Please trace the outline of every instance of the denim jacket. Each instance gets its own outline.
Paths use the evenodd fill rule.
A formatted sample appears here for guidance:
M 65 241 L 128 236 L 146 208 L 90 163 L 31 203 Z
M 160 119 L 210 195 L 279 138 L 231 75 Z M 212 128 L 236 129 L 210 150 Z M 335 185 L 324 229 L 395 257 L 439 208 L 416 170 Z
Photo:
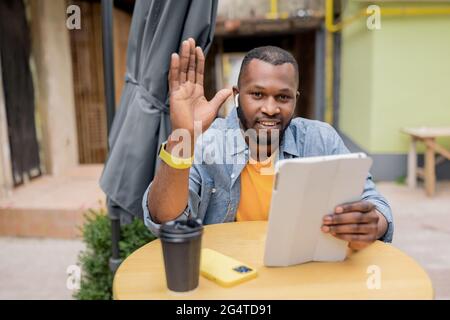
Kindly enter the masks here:
M 197 140 L 194 155 L 194 163 L 190 170 L 189 183 L 189 200 L 186 208 L 177 219 L 185 219 L 190 215 L 200 218 L 204 224 L 210 224 L 234 222 L 239 204 L 241 188 L 240 175 L 248 161 L 249 149 L 242 134 L 238 134 L 240 126 L 236 108 L 234 108 L 226 119 L 218 118 L 213 123 Z M 349 153 L 341 138 L 332 126 L 323 122 L 301 118 L 294 118 L 286 129 L 280 143 L 278 159 L 342 154 Z M 384 197 L 377 192 L 370 173 L 366 180 L 361 199 L 372 202 L 380 213 L 384 215 L 388 223 L 388 230 L 380 240 L 391 243 L 393 235 L 393 218 L 389 204 Z M 152 221 L 147 202 L 148 194 L 152 184 L 150 184 L 142 198 L 145 225 L 158 237 L 160 225 Z

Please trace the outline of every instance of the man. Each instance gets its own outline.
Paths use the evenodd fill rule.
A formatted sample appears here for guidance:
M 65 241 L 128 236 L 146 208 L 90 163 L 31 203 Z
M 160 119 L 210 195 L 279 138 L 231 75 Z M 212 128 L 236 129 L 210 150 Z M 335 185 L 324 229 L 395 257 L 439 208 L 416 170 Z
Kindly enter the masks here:
M 180 54 L 172 54 L 169 76 L 172 133 L 162 148 L 160 156 L 163 160 L 143 199 L 143 206 L 146 225 L 157 235 L 161 223 L 177 219 L 185 219 L 190 215 L 200 218 L 206 224 L 255 220 L 267 220 L 273 183 L 273 172 L 262 172 L 268 165 L 279 159 L 348 153 L 347 149 L 334 129 L 326 123 L 300 118 L 292 119 L 298 95 L 298 64 L 289 52 L 276 47 L 262 47 L 251 50 L 243 60 L 237 87 L 232 88 L 237 106 L 226 119 L 216 119 L 218 110 L 225 100 L 232 94 L 231 90 L 220 90 L 210 102 L 205 99 L 203 90 L 204 68 L 204 56 L 202 50 L 196 46 L 193 38 L 183 42 Z M 391 211 L 387 201 L 377 192 L 369 174 L 360 202 L 338 205 L 333 213 L 324 213 L 322 231 L 349 242 L 349 247 L 356 250 L 361 249 L 378 239 L 388 242 L 392 241 L 393 224 Z M 201 130 L 201 137 L 195 137 L 196 124 Z M 229 130 L 238 133 L 229 135 Z

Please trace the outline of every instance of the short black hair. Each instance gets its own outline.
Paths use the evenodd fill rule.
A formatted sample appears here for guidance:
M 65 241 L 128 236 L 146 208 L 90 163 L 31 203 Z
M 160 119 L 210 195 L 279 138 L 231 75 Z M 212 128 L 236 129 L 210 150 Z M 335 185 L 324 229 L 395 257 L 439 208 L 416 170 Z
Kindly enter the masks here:
M 263 47 L 258 47 L 251 50 L 246 54 L 242 62 L 238 79 L 238 86 L 240 85 L 241 77 L 247 66 L 253 59 L 257 59 L 274 65 L 281 65 L 285 63 L 289 63 L 293 65 L 295 69 L 297 77 L 297 83 L 298 81 L 299 69 L 298 64 L 296 60 L 291 53 L 281 48 L 274 46 L 261 46 Z

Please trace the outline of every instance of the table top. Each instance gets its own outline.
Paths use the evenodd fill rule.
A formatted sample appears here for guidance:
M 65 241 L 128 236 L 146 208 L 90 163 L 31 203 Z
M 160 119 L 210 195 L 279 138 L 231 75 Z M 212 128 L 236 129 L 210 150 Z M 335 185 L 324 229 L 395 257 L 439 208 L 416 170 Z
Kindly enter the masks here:
M 403 132 L 416 137 L 423 138 L 444 137 L 450 136 L 450 127 L 417 127 L 415 128 L 403 128 L 402 130 Z
M 202 243 L 202 248 L 211 248 L 257 268 L 258 277 L 231 288 L 224 288 L 201 276 L 198 289 L 188 293 L 173 293 L 167 290 L 161 244 L 160 240 L 156 240 L 138 249 L 123 262 L 116 273 L 113 285 L 114 298 L 119 300 L 130 299 L 200 299 L 204 300 L 213 299 L 227 300 L 234 299 L 403 299 L 433 299 L 434 293 L 430 279 L 424 270 L 411 258 L 395 247 L 378 241 L 361 251 L 351 254 L 345 261 L 334 263 L 314 262 L 288 267 L 264 267 L 263 262 L 264 248 L 267 222 L 241 222 L 210 225 L 205 227 Z M 377 289 L 369 289 L 367 283 L 373 275 L 371 266 L 378 266 L 381 288 Z

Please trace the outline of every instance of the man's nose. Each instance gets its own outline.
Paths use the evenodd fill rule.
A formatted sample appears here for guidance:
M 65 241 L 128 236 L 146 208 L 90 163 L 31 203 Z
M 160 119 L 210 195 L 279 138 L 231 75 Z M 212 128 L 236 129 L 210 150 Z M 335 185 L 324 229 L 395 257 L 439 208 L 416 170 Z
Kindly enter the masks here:
M 280 113 L 280 109 L 278 105 L 276 100 L 274 98 L 270 97 L 267 101 L 262 108 L 262 112 L 268 114 L 266 115 L 272 116 L 276 114 Z

